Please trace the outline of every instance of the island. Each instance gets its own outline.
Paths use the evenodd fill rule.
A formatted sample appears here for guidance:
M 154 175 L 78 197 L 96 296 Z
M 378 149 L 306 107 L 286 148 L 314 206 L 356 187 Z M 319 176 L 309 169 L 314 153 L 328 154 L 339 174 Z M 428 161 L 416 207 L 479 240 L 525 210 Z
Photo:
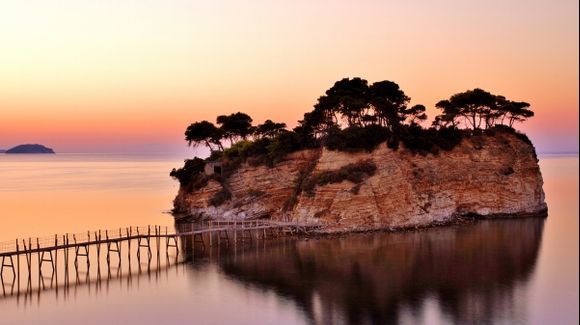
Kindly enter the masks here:
M 5 151 L 6 154 L 53 154 L 55 153 L 53 149 L 44 146 L 39 144 L 22 144 L 24 145 L 19 145 Z
M 312 111 L 307 113 L 294 129 L 288 130 L 285 123 L 277 123 L 270 120 L 254 126 L 251 116 L 241 112 L 216 117 L 216 125 L 208 121 L 195 122 L 185 130 L 185 140 L 191 145 L 205 145 L 211 150 L 211 157 L 187 159 L 183 167 L 171 171 L 170 175 L 180 182 L 180 189 L 174 201 L 174 211 L 177 218 L 227 220 L 268 219 L 320 225 L 323 232 L 341 232 L 375 230 L 395 230 L 463 222 L 486 218 L 547 216 L 542 179 L 534 146 L 527 136 L 514 129 L 515 123 L 524 121 L 534 115 L 526 102 L 513 101 L 478 88 L 459 93 L 440 101 L 435 105 L 440 111 L 428 129 L 420 125 L 427 118 L 425 105 L 409 106 L 410 98 L 393 81 L 381 81 L 370 84 L 362 78 L 346 78 L 338 81 L 319 98 Z

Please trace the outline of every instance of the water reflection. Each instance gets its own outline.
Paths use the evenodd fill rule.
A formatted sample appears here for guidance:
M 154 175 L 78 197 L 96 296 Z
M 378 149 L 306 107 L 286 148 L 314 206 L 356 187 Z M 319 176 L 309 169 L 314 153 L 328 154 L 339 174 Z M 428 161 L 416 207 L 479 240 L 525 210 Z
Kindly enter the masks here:
M 123 268 L 107 267 L 101 271 L 98 264 L 87 273 L 73 273 L 74 277 L 62 284 L 49 278 L 46 286 L 40 284 L 34 289 L 27 286 L 13 292 L 4 292 L 2 300 L 14 300 L 18 306 L 40 305 L 41 297 L 54 295 L 55 301 L 67 301 L 80 290 L 90 296 L 115 297 L 109 294 L 109 283 L 119 288 L 124 287 L 127 292 L 134 290 L 135 278 L 138 288 L 140 279 L 147 279 L 148 287 L 153 279 L 157 282 L 161 275 L 173 269 L 187 271 L 171 281 L 172 285 L 190 282 L 195 283 L 195 289 L 188 291 L 195 296 L 207 280 L 197 279 L 220 273 L 247 292 L 255 292 L 264 300 L 273 293 L 281 300 L 294 301 L 295 312 L 307 322 L 318 324 L 459 323 L 523 323 L 529 314 L 526 290 L 530 276 L 534 272 L 544 226 L 544 219 L 483 221 L 469 226 L 449 227 L 403 233 L 378 233 L 349 235 L 338 238 L 301 240 L 281 239 L 228 246 L 193 246 L 194 238 L 186 237 L 179 241 L 182 253 L 179 260 L 165 260 L 154 250 L 153 258 L 138 262 L 124 261 Z M 223 294 L 230 294 L 238 290 L 228 285 Z M 170 303 L 175 304 L 180 305 L 174 298 Z M 254 306 L 256 312 L 261 309 Z
M 451 227 L 404 233 L 379 233 L 352 235 L 337 239 L 324 239 L 293 242 L 289 241 L 263 251 L 246 251 L 243 256 L 231 256 L 220 261 L 221 268 L 232 279 L 265 290 L 272 290 L 280 296 L 291 298 L 301 307 L 312 323 L 325 324 L 350 323 L 354 324 L 367 323 L 379 324 L 407 321 L 414 323 L 425 322 L 428 316 L 433 321 L 433 316 L 445 322 L 465 323 L 523 322 L 526 317 L 526 295 L 521 293 L 534 270 L 542 237 L 544 219 L 533 218 L 521 220 L 503 220 L 485 221 L 469 226 Z

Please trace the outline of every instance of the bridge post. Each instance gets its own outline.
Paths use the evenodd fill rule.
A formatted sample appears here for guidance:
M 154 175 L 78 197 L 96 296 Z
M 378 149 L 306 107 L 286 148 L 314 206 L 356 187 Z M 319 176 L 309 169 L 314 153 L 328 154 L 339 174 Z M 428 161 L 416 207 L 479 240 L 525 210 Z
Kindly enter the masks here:
M 122 228 L 119 228 L 119 239 L 116 243 L 116 245 L 118 256 L 119 261 L 118 265 L 120 269 L 121 266 L 122 260 Z
M 100 260 L 101 242 L 101 230 L 97 231 L 99 232 L 95 231 L 95 238 L 97 242 L 97 271 L 100 275 Z
M 55 234 L 55 250 L 54 261 L 54 265 L 53 269 L 55 277 L 55 281 L 58 289 L 58 249 L 58 234 Z
M 65 288 L 68 284 L 68 262 L 69 264 L 68 255 L 69 248 L 68 246 L 69 242 L 68 238 L 68 234 L 65 235 L 67 236 L 63 235 L 63 242 L 65 247 L 63 252 L 65 272 L 64 276 L 65 278 Z
M 40 279 L 42 276 L 42 266 L 40 250 L 39 240 L 37 236 L 36 240 L 37 242 L 37 248 L 38 252 L 37 257 L 38 264 L 39 280 L 39 286 L 40 284 Z
M 18 283 L 17 288 L 18 292 L 20 292 L 20 259 L 19 246 L 18 239 L 16 239 L 16 243 L 17 261 L 17 279 Z
M 131 226 L 125 231 L 127 231 L 128 243 L 128 262 L 130 268 L 131 262 L 131 250 L 132 232 L 132 228 Z
M 234 248 L 237 246 L 237 222 L 238 221 L 234 220 Z
M 158 226 L 156 224 L 155 228 L 156 242 L 156 253 L 158 266 L 159 266 L 160 260 L 160 230 Z
M 28 251 L 27 255 L 28 273 L 29 276 L 28 281 L 31 282 L 31 276 L 32 270 L 31 272 L 32 258 L 32 252 L 31 254 L 32 243 L 31 239 L 29 236 L 28 243 Z M 26 243 L 25 245 L 25 250 L 26 248 Z
M 209 237 L 209 245 L 211 248 L 212 244 L 212 222 L 210 219 L 208 222 L 209 233 L 208 231 Z

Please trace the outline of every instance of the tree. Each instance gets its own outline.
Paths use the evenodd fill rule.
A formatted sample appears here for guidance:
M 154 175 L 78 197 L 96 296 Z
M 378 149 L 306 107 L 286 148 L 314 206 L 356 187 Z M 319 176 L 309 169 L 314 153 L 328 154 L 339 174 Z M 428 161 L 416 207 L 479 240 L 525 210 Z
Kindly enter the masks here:
M 502 102 L 499 108 L 499 115 L 498 113 L 502 125 L 507 120 L 509 127 L 513 127 L 514 122 L 522 122 L 534 116 L 534 112 L 529 109 L 530 104 L 526 102 L 518 102 L 506 100 Z
M 316 125 L 326 129 L 338 124 L 342 118 L 346 119 L 348 126 L 362 125 L 362 119 L 369 107 L 368 102 L 368 82 L 360 78 L 344 78 L 334 83 L 332 87 L 326 90 L 325 94 L 319 98 L 310 117 L 312 120 L 316 119 Z
M 369 88 L 369 102 L 380 125 L 386 126 L 392 129 L 401 124 L 401 122 L 405 120 L 407 115 L 406 110 L 407 104 L 411 99 L 400 89 L 399 85 L 391 81 L 386 80 L 373 83 Z
M 437 103 L 436 107 L 442 110 L 442 114 L 436 117 L 434 123 L 435 126 L 447 126 L 450 124 L 455 127 L 462 123 L 467 127 L 474 129 L 480 129 L 483 125 L 486 129 L 492 127 L 498 123 L 503 124 L 507 121 L 511 128 L 515 122 L 523 121 L 535 114 L 527 107 L 531 106 L 525 102 L 517 102 L 511 101 L 500 95 L 495 95 L 481 89 L 477 88 L 456 94 L 446 100 L 442 100 Z
M 442 114 L 436 116 L 433 122 L 433 126 L 438 127 L 448 127 L 450 126 L 455 128 L 459 123 L 457 120 L 459 112 L 458 108 L 451 104 L 449 100 L 441 100 L 434 106 L 442 110 Z
M 272 137 L 284 131 L 286 127 L 286 123 L 276 123 L 271 120 L 267 119 L 263 124 L 258 125 L 255 129 L 255 130 L 254 134 L 260 137 Z
M 317 139 L 329 132 L 327 131 L 336 125 L 334 114 L 330 109 L 324 108 L 317 104 L 313 111 L 305 113 L 303 120 L 299 120 L 299 126 L 294 129 L 295 132 L 307 138 Z M 319 98 L 319 103 L 321 100 Z
M 215 125 L 210 122 L 204 120 L 204 121 L 192 123 L 192 124 L 188 126 L 185 132 L 185 140 L 188 141 L 188 145 L 190 146 L 193 144 L 197 145 L 202 144 L 206 145 L 211 151 L 214 151 L 212 144 L 216 146 L 221 150 L 223 150 L 223 147 L 221 143 L 221 139 L 223 138 L 221 130 L 215 127 Z
M 415 105 L 407 110 L 407 105 L 410 100 L 396 83 L 387 80 L 376 82 L 369 87 L 367 80 L 356 77 L 354 78 L 344 78 L 338 81 L 322 95 L 314 106 L 314 111 L 304 114 L 304 120 L 300 121 L 301 131 L 307 130 L 316 138 L 326 134 L 331 130 L 335 131 L 342 121 L 346 121 L 348 127 L 365 127 L 375 125 L 383 126 L 393 130 L 408 118 L 410 123 L 415 124 L 426 119 L 425 109 L 424 105 Z
M 410 118 L 410 119 L 409 123 L 412 125 L 417 124 L 416 121 L 423 121 L 427 119 L 427 116 L 425 112 L 426 110 L 425 106 L 420 104 L 417 104 L 408 109 L 404 111 L 404 116 L 405 114 L 406 118 Z
M 250 116 L 244 113 L 238 112 L 233 114 L 227 115 L 222 115 L 217 117 L 217 124 L 220 125 L 220 129 L 223 131 L 223 135 L 230 140 L 231 145 L 235 140 L 240 138 L 245 140 L 254 132 L 253 128 L 251 124 L 253 120 Z
M 483 120 L 489 118 L 496 106 L 496 96 L 488 92 L 478 88 L 466 91 L 465 92 L 456 94 L 450 97 L 449 101 L 452 106 L 456 107 L 459 116 L 463 116 L 465 120 L 474 130 L 480 128 Z M 488 127 L 487 122 L 485 127 Z

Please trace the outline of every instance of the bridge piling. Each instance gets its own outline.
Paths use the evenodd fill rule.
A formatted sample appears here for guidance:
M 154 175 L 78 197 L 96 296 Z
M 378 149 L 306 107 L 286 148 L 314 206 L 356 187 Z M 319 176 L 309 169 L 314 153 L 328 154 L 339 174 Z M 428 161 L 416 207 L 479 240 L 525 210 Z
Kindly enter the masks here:
M 154 244 L 157 266 L 161 265 L 162 244 L 164 244 L 166 257 L 169 262 L 170 251 L 175 248 L 175 260 L 179 259 L 180 245 L 192 251 L 194 257 L 201 252 L 212 254 L 214 246 L 231 248 L 232 244 L 236 255 L 238 245 L 252 244 L 288 234 L 307 233 L 317 225 L 306 225 L 284 222 L 275 222 L 260 220 L 240 221 L 234 220 L 209 221 L 200 224 L 181 224 L 176 226 L 176 232 L 170 233 L 167 226 L 164 233 L 160 226 L 137 227 L 135 231 L 133 227 L 121 228 L 110 231 L 106 230 L 91 231 L 81 234 L 56 235 L 43 238 L 35 238 L 34 245 L 32 238 L 15 240 L 10 242 L 0 243 L 0 275 L 4 292 L 7 272 L 11 270 L 12 284 L 20 290 L 21 278 L 27 282 L 26 290 L 32 287 L 32 275 L 37 273 L 39 280 L 38 285 L 42 288 L 46 287 L 50 276 L 50 286 L 59 281 L 59 277 L 64 274 L 64 287 L 68 287 L 70 283 L 69 270 L 70 264 L 75 265 L 76 283 L 81 283 L 81 272 L 89 280 L 91 262 L 96 260 L 97 266 L 96 274 L 99 279 L 101 275 L 101 258 L 106 259 L 108 274 L 114 266 L 111 255 L 118 255 L 117 272 L 120 272 L 123 258 L 127 258 L 130 272 L 132 255 L 136 253 L 140 270 L 142 265 L 141 256 L 143 249 L 147 250 L 148 257 L 146 261 L 150 271 Z M 87 269 L 81 271 L 79 261 L 82 257 L 86 259 Z M 106 245 L 107 257 L 101 255 L 102 245 Z M 137 241 L 137 246 L 134 252 L 131 247 L 133 239 Z M 50 274 L 46 273 L 45 263 L 50 263 Z M 127 254 L 123 257 L 124 241 L 127 246 Z M 70 249 L 74 250 L 74 264 L 70 255 Z M 91 246 L 95 247 L 95 254 L 90 252 Z M 24 260 L 21 266 L 20 255 L 24 255 Z M 59 254 L 62 254 L 62 262 L 60 262 Z

